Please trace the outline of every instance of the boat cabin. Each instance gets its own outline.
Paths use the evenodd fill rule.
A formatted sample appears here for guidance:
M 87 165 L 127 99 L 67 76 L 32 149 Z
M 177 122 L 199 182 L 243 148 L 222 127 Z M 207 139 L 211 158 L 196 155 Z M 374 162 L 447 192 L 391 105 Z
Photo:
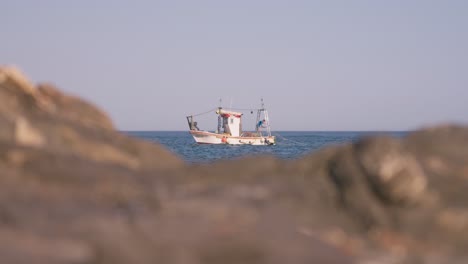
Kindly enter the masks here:
M 223 133 L 230 134 L 228 135 L 239 137 L 242 133 L 242 123 L 241 119 L 243 114 L 239 112 L 228 111 L 221 108 L 219 108 L 216 113 L 218 114 L 218 131 L 216 132 L 220 133 L 222 128 L 223 129 Z

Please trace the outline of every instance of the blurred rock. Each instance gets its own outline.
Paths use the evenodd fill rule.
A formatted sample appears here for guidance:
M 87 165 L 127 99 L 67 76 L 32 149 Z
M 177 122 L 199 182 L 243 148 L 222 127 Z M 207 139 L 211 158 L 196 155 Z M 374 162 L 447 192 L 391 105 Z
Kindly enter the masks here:
M 39 84 L 37 87 L 38 95 L 50 104 L 50 108 L 54 115 L 59 116 L 72 122 L 80 123 L 82 125 L 92 127 L 96 127 L 113 130 L 114 128 L 112 122 L 106 114 L 94 106 L 78 98 L 63 94 L 51 84 Z
M 20 145 L 34 146 L 38 147 L 43 146 L 45 142 L 44 138 L 39 131 L 30 125 L 30 124 L 25 118 L 20 116 L 15 121 L 15 142 Z
M 209 165 L 188 165 L 159 145 L 131 138 L 116 131 L 107 115 L 92 105 L 78 98 L 64 94 L 48 83 L 34 87 L 17 69 L 0 67 L 0 259 L 5 263 L 263 263 L 468 263 L 468 203 L 468 127 L 449 125 L 415 131 L 402 139 L 383 137 L 364 138 L 353 144 L 331 147 L 292 161 L 283 161 L 269 156 L 219 162 Z
M 383 201 L 388 203 L 409 204 L 417 203 L 421 201 L 427 186 L 427 182 L 426 177 L 421 167 L 414 157 L 407 151 L 398 139 L 387 137 L 380 137 L 378 138 L 369 138 L 361 140 L 355 144 L 355 150 L 358 161 L 371 187 L 374 191 Z
M 0 71 L 0 125 L 2 129 L 0 133 L 0 140 L 7 142 L 15 142 L 22 145 L 38 147 L 43 147 L 47 150 L 66 155 L 75 155 L 95 161 L 116 164 L 134 169 L 170 169 L 182 166 L 182 161 L 166 150 L 149 143 L 130 139 L 114 130 L 112 123 L 105 113 L 92 105 L 82 100 L 62 93 L 49 84 L 43 84 L 36 88 L 15 68 L 2 67 Z

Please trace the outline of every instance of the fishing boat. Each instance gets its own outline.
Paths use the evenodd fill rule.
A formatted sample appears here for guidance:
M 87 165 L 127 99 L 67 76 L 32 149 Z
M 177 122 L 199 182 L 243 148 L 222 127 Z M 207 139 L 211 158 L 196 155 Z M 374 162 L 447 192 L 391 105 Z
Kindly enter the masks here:
M 267 109 L 264 106 L 263 99 L 260 109 L 242 109 L 252 112 L 256 110 L 257 113 L 254 131 L 242 131 L 242 118 L 244 114 L 236 109 L 224 109 L 221 106 L 203 113 L 194 115 L 190 115 L 186 117 L 190 128 L 189 132 L 197 143 L 202 144 L 217 144 L 240 145 L 275 145 L 276 141 L 275 136 L 272 136 L 271 131 L 269 118 Z M 196 117 L 204 114 L 216 112 L 218 123 L 216 131 L 206 131 L 198 129 L 198 122 L 196 121 Z

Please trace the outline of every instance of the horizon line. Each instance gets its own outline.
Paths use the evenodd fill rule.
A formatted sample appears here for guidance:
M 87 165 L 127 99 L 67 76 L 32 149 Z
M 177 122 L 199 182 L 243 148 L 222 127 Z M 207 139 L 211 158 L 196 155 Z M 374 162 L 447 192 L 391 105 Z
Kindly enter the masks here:
M 410 129 L 406 130 L 276 130 L 272 131 L 272 133 L 277 132 L 404 132 L 415 131 L 418 129 Z M 187 132 L 190 130 L 122 130 L 118 129 L 117 131 L 122 132 Z

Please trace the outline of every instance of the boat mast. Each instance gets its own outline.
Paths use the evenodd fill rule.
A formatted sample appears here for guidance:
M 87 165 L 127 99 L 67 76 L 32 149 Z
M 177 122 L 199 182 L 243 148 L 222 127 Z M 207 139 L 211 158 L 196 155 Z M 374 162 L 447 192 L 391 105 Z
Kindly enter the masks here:
M 261 99 L 261 108 L 257 110 L 256 127 L 256 133 L 260 135 L 260 136 L 264 136 L 263 135 L 262 131 L 260 131 L 260 126 L 258 126 L 259 123 L 262 118 L 262 111 L 263 113 L 263 118 L 265 121 L 267 136 L 270 137 L 271 135 L 271 128 L 270 128 L 268 112 L 265 107 L 264 102 L 262 97 Z
M 221 132 L 222 125 L 223 121 L 221 115 L 222 104 L 222 100 L 220 97 L 219 102 L 218 110 L 216 112 L 218 115 L 218 124 L 216 133 L 220 134 Z
M 268 112 L 265 107 L 264 104 L 263 98 L 261 98 L 262 109 L 260 110 L 262 110 L 264 114 L 264 118 L 266 123 L 267 136 L 270 137 L 271 137 L 271 130 L 270 123 L 269 119 Z
M 258 130 L 260 130 L 260 126 L 258 125 L 260 121 L 261 116 L 261 112 L 263 108 L 263 98 L 261 99 L 262 105 L 261 109 L 259 109 L 257 110 L 257 114 L 255 126 L 256 126 L 256 131 L 254 131 L 258 134 L 262 133 Z

